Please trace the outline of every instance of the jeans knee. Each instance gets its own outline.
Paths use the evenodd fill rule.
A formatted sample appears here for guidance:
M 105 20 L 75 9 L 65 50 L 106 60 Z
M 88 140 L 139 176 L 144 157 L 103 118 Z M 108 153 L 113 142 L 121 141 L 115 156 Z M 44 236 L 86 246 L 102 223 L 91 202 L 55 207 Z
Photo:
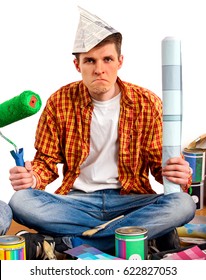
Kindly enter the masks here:
M 10 206 L 13 212 L 18 211 L 18 208 L 24 208 L 25 202 L 25 194 L 26 190 L 18 190 L 20 191 L 16 191 L 11 198 L 9 202 L 9 206 Z
M 4 235 L 7 231 L 10 226 L 10 225 L 12 221 L 13 215 L 12 216 L 12 211 L 8 204 L 2 201 L 0 201 L 0 235 Z
M 186 219 L 187 223 L 188 222 L 195 216 L 196 206 L 195 202 L 189 194 L 182 192 L 184 193 L 178 193 L 178 204 L 177 209 L 176 209 L 178 214 Z
M 183 204 L 186 208 L 192 212 L 195 212 L 196 208 L 196 205 L 193 199 L 190 195 L 186 193 L 182 193 L 182 197 L 181 199 Z

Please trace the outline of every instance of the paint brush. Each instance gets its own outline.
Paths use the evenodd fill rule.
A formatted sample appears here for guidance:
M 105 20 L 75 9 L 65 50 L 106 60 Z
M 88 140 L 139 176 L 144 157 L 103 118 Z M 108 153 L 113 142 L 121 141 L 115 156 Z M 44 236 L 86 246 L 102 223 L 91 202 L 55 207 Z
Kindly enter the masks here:
M 43 244 L 43 248 L 45 253 L 49 260 L 55 260 L 57 259 L 56 256 L 53 251 L 54 251 L 50 244 L 45 240 L 44 240 Z
M 98 232 L 99 231 L 104 229 L 105 227 L 106 229 L 106 226 L 115 221 L 119 219 L 124 217 L 124 215 L 122 215 L 120 216 L 115 218 L 103 224 L 99 225 L 92 229 L 87 230 L 81 234 L 84 236 L 91 236 Z

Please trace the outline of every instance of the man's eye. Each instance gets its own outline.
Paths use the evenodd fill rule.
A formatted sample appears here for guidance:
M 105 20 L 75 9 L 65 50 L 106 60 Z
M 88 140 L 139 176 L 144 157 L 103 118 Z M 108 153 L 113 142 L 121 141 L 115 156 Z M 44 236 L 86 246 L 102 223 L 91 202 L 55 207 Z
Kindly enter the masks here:
M 94 63 L 94 59 L 88 59 L 87 58 L 86 63 L 90 63 L 90 64 Z
M 106 63 L 107 62 L 111 62 L 113 60 L 109 57 L 104 59 Z

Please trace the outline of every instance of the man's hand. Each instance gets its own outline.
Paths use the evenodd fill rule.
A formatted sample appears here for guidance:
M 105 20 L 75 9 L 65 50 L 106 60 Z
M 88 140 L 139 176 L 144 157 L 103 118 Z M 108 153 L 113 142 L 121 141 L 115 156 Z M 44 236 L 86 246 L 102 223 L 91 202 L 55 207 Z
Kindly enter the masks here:
M 166 163 L 166 167 L 165 165 L 162 170 L 162 175 L 168 180 L 173 183 L 178 184 L 182 186 L 188 185 L 188 181 L 190 180 L 191 176 L 191 169 L 188 162 L 186 161 L 181 157 L 170 158 Z
M 10 169 L 10 175 L 9 179 L 14 190 L 17 191 L 22 189 L 26 189 L 34 186 L 34 179 L 31 162 L 27 161 L 25 163 L 25 167 L 17 166 L 14 167 Z

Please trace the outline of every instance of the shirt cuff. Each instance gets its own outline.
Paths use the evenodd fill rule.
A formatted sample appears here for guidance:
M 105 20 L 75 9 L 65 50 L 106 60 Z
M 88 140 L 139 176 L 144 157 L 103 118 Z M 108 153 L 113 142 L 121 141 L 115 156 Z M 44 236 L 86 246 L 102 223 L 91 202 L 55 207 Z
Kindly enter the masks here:
M 190 172 L 189 173 L 188 183 L 184 185 L 181 185 L 181 187 L 184 192 L 188 192 L 188 190 L 192 183 L 192 175 L 193 171 L 191 167 L 189 167 Z
M 34 182 L 32 186 L 30 187 L 34 189 L 39 189 L 39 188 L 41 185 L 41 180 L 38 174 L 37 173 L 33 171 L 33 178 Z
M 36 185 L 37 181 L 35 176 L 33 174 L 33 185 L 30 187 L 33 189 L 37 188 L 36 187 Z

